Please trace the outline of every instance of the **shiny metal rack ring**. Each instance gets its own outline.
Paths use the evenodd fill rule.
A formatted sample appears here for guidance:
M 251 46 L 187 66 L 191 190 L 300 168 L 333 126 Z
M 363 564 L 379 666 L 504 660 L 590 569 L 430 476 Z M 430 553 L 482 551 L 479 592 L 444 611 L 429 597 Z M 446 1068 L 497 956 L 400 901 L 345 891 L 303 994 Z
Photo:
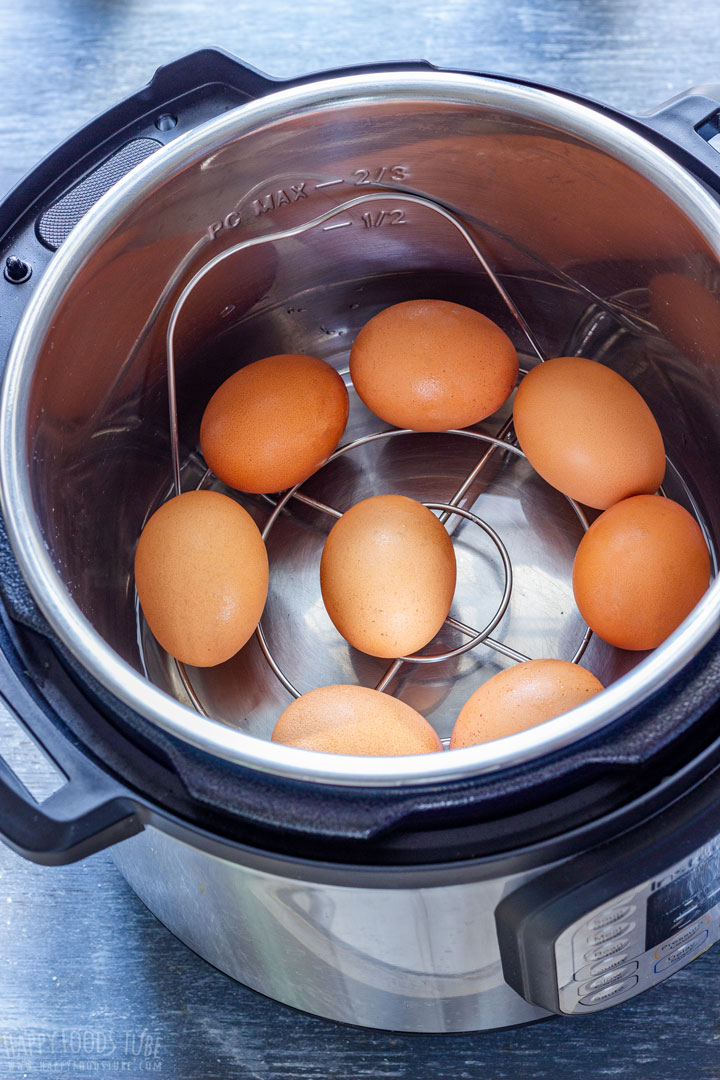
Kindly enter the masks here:
M 478 260 L 540 361 L 548 359 L 524 317 L 483 253 L 476 238 L 451 210 L 430 198 L 392 189 L 367 193 L 341 203 L 313 219 L 288 229 L 246 239 L 221 252 L 202 266 L 184 287 L 173 308 L 166 333 L 168 399 L 174 493 L 182 493 L 179 446 L 174 344 L 175 330 L 183 307 L 196 286 L 217 265 L 243 250 L 297 236 L 323 225 L 333 218 L 367 202 L 393 199 L 423 206 L 439 214 L 459 232 Z M 440 513 L 440 521 L 444 524 L 454 515 L 464 518 L 485 532 L 499 552 L 503 564 L 504 582 L 502 597 L 494 615 L 481 631 L 448 617 L 446 624 L 468 637 L 468 641 L 454 649 L 442 653 L 398 657 L 391 664 L 375 688 L 384 692 L 404 664 L 433 664 L 460 655 L 483 643 L 517 663 L 531 658 L 490 637 L 508 608 L 512 587 L 512 566 L 505 544 L 489 524 L 459 504 L 493 453 L 500 449 L 524 458 L 524 454 L 513 442 L 512 421 L 510 417 L 494 437 L 470 430 L 453 430 L 442 433 L 480 440 L 486 444 L 486 451 L 447 503 L 431 502 L 423 504 Z M 291 499 L 297 499 L 334 518 L 342 517 L 341 511 L 302 494 L 302 482 L 281 495 L 277 502 L 271 499 L 274 508 L 262 534 L 264 541 Z M 255 631 L 258 643 L 272 671 L 288 692 L 297 699 L 301 693 L 283 670 L 270 649 L 261 621 Z M 374 433 L 340 447 L 321 468 L 343 455 L 376 440 L 418 434 L 412 430 L 392 429 Z M 207 715 L 191 684 L 185 665 L 176 660 L 177 668 L 190 700 L 197 711 Z M 571 662 L 578 663 L 592 635 L 587 628 Z M 573 499 L 568 499 L 585 531 L 589 524 L 582 509 Z M 197 486 L 202 486 L 208 473 Z

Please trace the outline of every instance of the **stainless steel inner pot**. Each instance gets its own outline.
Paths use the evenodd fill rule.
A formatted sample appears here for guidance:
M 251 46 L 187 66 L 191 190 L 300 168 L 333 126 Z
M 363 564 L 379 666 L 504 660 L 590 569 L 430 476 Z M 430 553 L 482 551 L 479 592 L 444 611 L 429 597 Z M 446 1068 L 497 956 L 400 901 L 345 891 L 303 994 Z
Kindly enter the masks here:
M 392 302 L 434 296 L 474 306 L 502 324 L 517 343 L 525 369 L 536 361 L 491 283 L 456 231 L 428 209 L 394 200 L 394 192 L 415 192 L 445 204 L 470 228 L 549 355 L 581 354 L 600 360 L 629 378 L 646 399 L 661 425 L 670 463 L 664 490 L 697 514 L 715 561 L 720 519 L 716 465 L 720 449 L 720 353 L 706 316 L 717 304 L 720 211 L 702 185 L 641 135 L 601 112 L 546 92 L 473 76 L 395 73 L 332 79 L 277 93 L 205 124 L 145 161 L 100 201 L 68 238 L 38 287 L 16 335 L 3 388 L 1 447 L 4 516 L 22 569 L 52 629 L 95 677 L 125 702 L 162 727 L 205 750 L 274 773 L 336 783 L 397 784 L 473 774 L 541 754 L 607 725 L 687 663 L 718 628 L 717 583 L 674 635 L 650 656 L 620 652 L 593 638 L 582 660 L 610 689 L 564 717 L 492 744 L 420 758 L 358 759 L 291 750 L 268 742 L 276 717 L 291 700 L 254 640 L 221 667 L 188 672 L 205 716 L 193 709 L 174 663 L 156 646 L 137 612 L 132 573 L 134 547 L 147 515 L 169 494 L 171 483 L 165 337 L 169 316 L 182 287 L 211 257 L 241 240 L 290 228 L 364 191 L 387 191 L 386 201 L 362 205 L 302 235 L 240 252 L 203 278 L 181 314 L 176 337 L 179 429 L 185 486 L 221 486 L 207 476 L 197 448 L 201 411 L 216 386 L 239 366 L 278 352 L 310 352 L 337 366 L 352 393 L 347 441 L 384 428 L 353 394 L 347 371 L 352 338 L 369 317 Z M 461 504 L 492 526 L 505 543 L 515 571 L 511 602 L 492 638 L 529 657 L 573 657 L 585 630 L 573 602 L 570 572 L 582 525 L 567 501 L 538 478 L 523 459 L 498 451 Z M 328 620 L 319 595 L 319 556 L 331 519 L 306 505 L 291 503 L 268 538 L 272 582 L 263 624 L 272 655 L 300 692 L 338 681 L 377 685 L 388 664 L 349 649 Z M 448 434 L 414 435 L 371 442 L 325 467 L 303 490 L 342 511 L 369 494 L 393 491 L 445 503 L 485 450 L 476 440 Z M 442 664 L 405 665 L 387 689 L 415 706 L 447 737 L 461 705 L 478 685 L 513 660 L 485 644 Z M 504 581 L 499 553 L 474 524 L 455 518 L 451 524 L 459 566 L 454 618 L 481 629 L 496 609 Z M 269 499 L 236 494 L 261 527 L 273 509 Z M 447 627 L 426 652 L 453 648 L 466 639 Z M 494 436 L 510 412 L 511 404 L 476 429 Z

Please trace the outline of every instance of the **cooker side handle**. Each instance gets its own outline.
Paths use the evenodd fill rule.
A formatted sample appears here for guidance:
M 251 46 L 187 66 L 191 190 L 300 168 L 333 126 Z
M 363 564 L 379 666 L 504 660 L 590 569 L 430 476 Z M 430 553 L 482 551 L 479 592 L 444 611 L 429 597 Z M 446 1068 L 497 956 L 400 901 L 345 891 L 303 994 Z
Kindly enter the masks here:
M 36 802 L 5 761 L 0 757 L 0 839 L 15 852 L 29 860 L 44 865 L 64 865 L 84 858 L 140 832 L 142 828 L 131 800 L 80 781 L 77 775 L 41 804 Z M 5 710 L 0 702 L 0 712 Z
M 720 192 L 720 84 L 704 84 L 693 88 L 664 103 L 649 114 L 639 118 L 644 127 L 648 128 L 666 142 L 675 156 L 716 190 Z
M 69 734 L 60 730 L 60 721 L 29 690 L 12 663 L 12 648 L 3 625 L 0 634 L 4 656 L 0 668 L 0 726 L 5 756 L 0 756 L 0 838 L 15 852 L 32 861 L 47 865 L 63 865 L 85 857 L 143 830 L 143 808 L 123 785 L 97 765 L 77 747 Z M 45 799 L 32 795 L 6 759 L 18 728 L 25 733 L 54 768 L 61 785 Z

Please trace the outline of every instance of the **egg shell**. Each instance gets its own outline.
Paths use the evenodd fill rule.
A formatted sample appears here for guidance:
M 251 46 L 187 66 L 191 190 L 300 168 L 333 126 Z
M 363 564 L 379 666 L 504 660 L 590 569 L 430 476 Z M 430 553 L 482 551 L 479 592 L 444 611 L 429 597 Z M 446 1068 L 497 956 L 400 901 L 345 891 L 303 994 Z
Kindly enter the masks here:
M 230 658 L 247 642 L 259 622 L 266 600 L 268 585 L 268 557 L 259 530 L 250 516 L 241 506 L 227 496 L 212 491 L 191 491 L 168 500 L 149 519 L 142 532 L 135 554 L 135 580 L 139 601 L 150 629 L 162 647 L 179 660 L 194 667 L 214 666 Z
M 625 378 L 601 363 L 579 357 L 558 357 L 537 365 L 524 377 L 517 391 L 514 404 L 514 425 L 519 444 L 534 469 L 550 484 L 564 494 L 590 507 L 604 509 L 621 500 L 637 494 L 655 492 L 662 482 L 665 471 L 665 452 L 661 432 L 645 400 Z
M 630 650 L 648 650 L 657 647 L 677 628 L 707 590 L 710 579 L 710 559 L 705 539 L 695 519 L 678 503 L 657 495 L 642 495 L 617 503 L 598 517 L 581 540 L 573 566 L 573 590 L 580 614 L 594 632 L 611 645 Z
M 242 368 L 223 383 L 210 399 L 201 421 L 200 442 L 206 462 L 216 476 L 231 487 L 253 493 L 267 493 L 285 490 L 306 479 L 322 465 L 336 448 L 346 426 L 349 408 L 348 393 L 341 377 L 329 364 L 311 355 L 282 354 L 261 359 Z
M 449 613 L 456 585 L 456 562 L 452 542 L 446 530 L 435 515 L 420 503 L 403 495 L 377 495 L 356 504 L 339 519 L 330 531 L 323 550 L 320 569 L 322 595 L 329 616 L 340 633 L 354 647 L 371 655 L 389 658 L 412 654 L 433 639 Z
M 442 743 L 432 726 L 413 708 L 390 695 L 357 685 L 334 685 L 310 691 L 291 703 L 279 717 L 272 735 L 273 741 L 301 748 L 326 752 L 371 756 L 389 756 L 430 753 L 443 750 Z
M 588 671 L 568 661 L 553 659 L 540 659 L 520 663 L 497 674 L 484 683 L 468 700 L 459 714 L 451 735 L 450 750 L 485 742 L 519 732 L 565 713 L 601 691 L 603 687 L 597 678 Z
M 380 312 L 365 325 L 355 339 L 350 356 L 350 372 L 355 389 L 368 408 L 383 420 L 398 427 L 422 431 L 461 429 L 474 424 L 498 410 L 511 394 L 518 376 L 518 356 L 511 340 L 496 324 L 475 310 L 451 302 L 419 299 L 396 304 Z

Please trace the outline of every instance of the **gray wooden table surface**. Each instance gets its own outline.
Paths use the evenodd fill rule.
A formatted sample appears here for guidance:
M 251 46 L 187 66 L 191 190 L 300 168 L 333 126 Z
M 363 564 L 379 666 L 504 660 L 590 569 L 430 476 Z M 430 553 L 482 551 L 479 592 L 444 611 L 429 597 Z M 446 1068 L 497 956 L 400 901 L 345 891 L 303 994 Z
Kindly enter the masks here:
M 674 1080 L 720 1078 L 720 949 L 716 948 L 641 999 L 579 1021 L 561 1019 L 519 1030 L 467 1036 L 400 1036 L 341 1027 L 284 1008 L 232 982 L 187 950 L 148 913 L 115 871 L 107 852 L 61 870 L 37 867 L 0 848 L 0 1076 L 93 1075 L 161 1075 L 177 1080 L 374 1077 L 381 1078 L 508 1078 Z M 95 114 L 148 80 L 156 66 L 204 45 L 220 45 L 277 77 L 377 60 L 426 58 L 439 65 L 516 74 L 574 89 L 631 111 L 645 110 L 696 83 L 719 80 L 717 0 L 520 0 L 395 0 L 389 7 L 374 0 L 211 2 L 197 0 L 0 0 L 0 196 L 51 147 Z

